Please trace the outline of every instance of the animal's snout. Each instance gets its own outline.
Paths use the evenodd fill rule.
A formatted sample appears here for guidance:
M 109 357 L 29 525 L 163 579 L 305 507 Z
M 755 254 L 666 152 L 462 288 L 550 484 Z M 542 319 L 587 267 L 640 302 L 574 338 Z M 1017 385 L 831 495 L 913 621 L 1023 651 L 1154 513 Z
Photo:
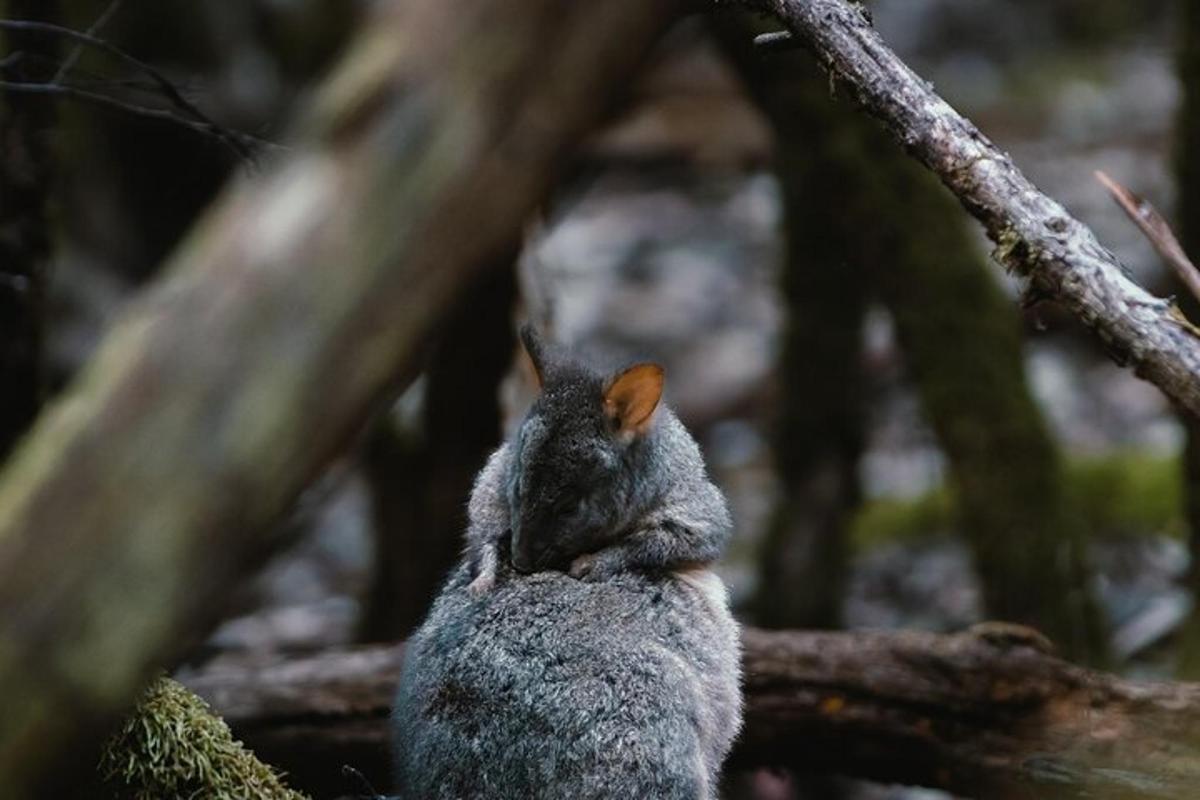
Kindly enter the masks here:
M 529 574 L 535 571 L 532 561 L 529 557 L 521 553 L 514 553 L 512 559 L 513 567 L 519 572 L 525 574 Z
M 529 574 L 535 571 L 534 559 L 526 542 L 522 540 L 518 526 L 514 526 L 511 531 L 511 561 L 514 569 L 523 574 Z

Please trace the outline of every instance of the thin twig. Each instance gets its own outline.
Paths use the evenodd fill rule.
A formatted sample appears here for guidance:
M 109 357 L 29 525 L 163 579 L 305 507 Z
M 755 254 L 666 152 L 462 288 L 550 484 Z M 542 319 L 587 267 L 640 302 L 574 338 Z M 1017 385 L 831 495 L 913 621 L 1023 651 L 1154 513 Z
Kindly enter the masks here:
M 234 151 L 240 154 L 249 150 L 249 143 L 260 144 L 270 144 L 244 134 L 221 129 L 213 123 L 184 118 L 167 109 L 156 108 L 129 103 L 105 94 L 85 90 L 74 86 L 43 83 L 0 80 L 0 90 L 6 91 L 69 97 L 119 110 L 133 115 L 176 124 L 200 133 L 214 136 L 228 145 L 238 144 Z
M 1165 219 L 1149 202 L 1113 179 L 1102 171 L 1095 171 L 1095 177 L 1110 193 L 1117 203 L 1148 239 L 1160 256 L 1172 268 L 1194 297 L 1200 301 L 1200 272 L 1190 259 Z
M 81 41 L 72 50 L 56 72 L 50 82 L 54 84 L 61 84 L 79 60 L 83 51 L 84 45 Z M 86 32 L 88 36 L 96 37 L 121 7 L 123 0 L 112 0 L 102 13 L 96 19 Z
M 253 161 L 253 151 L 247 144 L 243 135 L 236 135 L 211 119 L 193 103 L 183 96 L 174 83 L 153 66 L 135 57 L 113 44 L 89 34 L 49 23 L 23 20 L 0 20 L 0 30 L 16 31 L 67 38 L 107 53 L 142 72 L 152 79 L 167 100 L 202 126 L 195 128 L 221 139 L 243 160 Z M 45 86 L 57 87 L 62 85 L 53 81 Z

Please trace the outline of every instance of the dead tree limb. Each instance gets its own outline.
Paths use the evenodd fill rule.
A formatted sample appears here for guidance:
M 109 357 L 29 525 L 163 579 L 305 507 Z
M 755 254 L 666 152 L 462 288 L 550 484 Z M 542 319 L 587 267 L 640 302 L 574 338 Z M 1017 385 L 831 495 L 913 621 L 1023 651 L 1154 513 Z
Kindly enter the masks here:
M 747 715 L 730 767 L 774 766 L 944 788 L 960 796 L 984 798 L 1193 798 L 1200 779 L 1200 685 L 1134 682 L 1075 667 L 1048 653 L 1036 634 L 1015 625 L 985 625 L 964 634 L 768 632 L 750 629 L 744 632 Z M 331 652 L 273 663 L 217 666 L 184 678 L 185 684 L 207 699 L 257 754 L 287 771 L 296 785 L 314 791 L 336 787 L 340 765 L 350 763 L 386 783 L 388 742 L 387 715 L 403 656 L 403 645 Z
M 1200 414 L 1200 334 L 1170 301 L 1153 296 L 1135 283 L 1113 254 L 1103 247 L 1089 228 L 1071 216 L 1060 204 L 1039 191 L 1001 150 L 955 110 L 891 51 L 873 28 L 864 7 L 839 0 L 716 0 L 716 8 L 738 5 L 776 15 L 788 27 L 796 43 L 811 51 L 840 88 L 845 88 L 867 112 L 878 118 L 909 153 L 934 172 L 984 226 L 996 246 L 995 257 L 1008 269 L 1028 279 L 1028 299 L 1050 298 L 1065 306 L 1097 335 L 1117 360 L 1130 365 L 1180 405 Z
M 670 0 L 579 3 L 572 0 L 411 0 L 378 4 L 375 18 L 293 132 L 293 150 L 258 180 L 242 182 L 204 219 L 172 259 L 164 281 L 135 302 L 64 399 L 46 414 L 14 455 L 0 488 L 0 798 L 61 797 L 59 784 L 95 758 L 101 731 L 130 703 L 155 667 L 169 661 L 215 617 L 225 589 L 266 550 L 272 524 L 412 369 L 425 335 L 478 267 L 513 242 L 547 186 L 557 162 L 582 134 L 676 9 Z
M 1118 205 L 1145 236 L 1165 263 L 1172 268 L 1178 278 L 1196 300 L 1200 302 L 1200 272 L 1191 260 L 1166 220 L 1151 203 L 1115 180 L 1102 171 L 1095 171 L 1095 177 L 1108 191 Z

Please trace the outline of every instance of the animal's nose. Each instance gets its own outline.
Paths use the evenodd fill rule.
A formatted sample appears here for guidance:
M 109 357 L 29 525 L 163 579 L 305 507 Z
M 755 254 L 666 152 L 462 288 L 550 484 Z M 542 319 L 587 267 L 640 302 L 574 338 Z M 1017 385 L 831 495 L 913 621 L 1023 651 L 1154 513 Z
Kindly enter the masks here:
M 526 544 L 521 538 L 519 525 L 513 525 L 511 532 L 511 560 L 514 568 L 520 573 L 527 574 L 534 572 L 534 566 L 533 559 Z

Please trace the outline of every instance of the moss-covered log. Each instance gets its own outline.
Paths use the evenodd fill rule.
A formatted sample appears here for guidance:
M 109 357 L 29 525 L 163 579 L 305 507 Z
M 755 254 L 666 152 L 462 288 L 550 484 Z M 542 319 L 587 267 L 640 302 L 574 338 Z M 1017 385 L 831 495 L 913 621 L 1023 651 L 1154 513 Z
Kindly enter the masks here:
M 743 633 L 747 721 L 731 758 L 730 767 L 789 767 L 806 774 L 830 773 L 943 788 L 959 796 L 978 798 L 1193 799 L 1200 777 L 1200 685 L 1135 682 L 1075 667 L 1047 652 L 1045 640 L 1027 628 L 991 623 L 961 634 L 769 632 L 749 629 Z M 208 700 L 257 753 L 289 771 L 296 785 L 316 791 L 343 762 L 359 767 L 386 786 L 388 742 L 387 715 L 403 655 L 402 645 L 337 651 L 265 665 L 226 665 L 186 677 L 184 682 Z
M 581 135 L 675 10 L 671 1 L 613 0 L 600 4 L 555 0 L 419 0 L 378 4 L 370 24 L 293 132 L 291 150 L 261 176 L 235 187 L 177 250 L 163 280 L 135 303 L 64 398 L 45 414 L 10 462 L 0 488 L 0 798 L 52 797 L 72 775 L 61 764 L 94 763 L 99 740 L 157 666 L 174 658 L 215 616 L 227 588 L 269 545 L 271 525 L 362 425 L 369 413 L 415 366 L 414 354 L 435 322 L 472 274 L 517 238 L 527 214 L 540 200 L 557 161 Z

